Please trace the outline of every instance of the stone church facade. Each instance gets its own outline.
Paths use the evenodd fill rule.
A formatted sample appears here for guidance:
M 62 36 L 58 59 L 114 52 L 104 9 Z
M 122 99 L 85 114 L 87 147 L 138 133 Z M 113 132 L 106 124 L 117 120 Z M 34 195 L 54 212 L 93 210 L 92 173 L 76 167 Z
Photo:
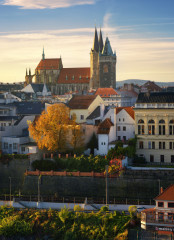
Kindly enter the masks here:
M 30 68 L 28 73 L 26 69 L 25 86 L 34 82 L 37 83 L 43 83 L 48 84 L 51 91 L 54 94 L 62 95 L 66 93 L 73 92 L 80 92 L 80 93 L 89 91 L 91 89 L 110 87 L 116 88 L 116 53 L 113 53 L 108 36 L 104 44 L 103 43 L 102 33 L 100 29 L 99 37 L 98 39 L 97 29 L 95 28 L 94 42 L 90 54 L 90 67 L 82 68 L 64 68 L 61 57 L 59 58 L 53 58 L 51 59 L 45 58 L 45 54 L 43 49 L 42 58 L 35 70 L 35 74 L 31 74 Z

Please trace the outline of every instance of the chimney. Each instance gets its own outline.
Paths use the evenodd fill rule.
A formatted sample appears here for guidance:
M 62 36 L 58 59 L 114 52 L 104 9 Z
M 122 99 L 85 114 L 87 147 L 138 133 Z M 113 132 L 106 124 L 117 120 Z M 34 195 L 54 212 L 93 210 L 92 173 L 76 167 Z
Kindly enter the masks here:
M 100 119 L 102 120 L 104 116 L 104 111 L 105 107 L 103 103 L 100 103 Z
M 163 187 L 161 187 L 160 190 L 160 194 L 164 193 L 163 192 Z

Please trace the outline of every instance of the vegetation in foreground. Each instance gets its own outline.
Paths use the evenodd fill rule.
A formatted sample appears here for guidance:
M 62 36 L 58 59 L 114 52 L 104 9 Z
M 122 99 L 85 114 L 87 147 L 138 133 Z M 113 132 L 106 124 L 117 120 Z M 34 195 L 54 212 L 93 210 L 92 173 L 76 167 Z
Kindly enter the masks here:
M 131 226 L 132 220 L 132 215 L 125 215 L 125 213 L 120 213 L 115 211 L 112 213 L 108 212 L 106 207 L 101 208 L 101 210 L 96 213 L 93 212 L 89 213 L 84 213 L 78 204 L 74 209 L 74 211 L 70 211 L 66 208 L 64 208 L 60 211 L 50 209 L 48 210 L 24 209 L 19 211 L 12 208 L 2 207 L 0 209 L 0 236 L 8 237 L 23 236 L 35 236 L 35 239 L 44 239 L 47 235 L 47 239 L 74 240 L 83 240 L 116 239 L 127 239 L 128 228 Z M 134 225 L 136 222 L 134 220 Z
M 74 158 L 63 159 L 59 158 L 54 160 L 55 161 L 47 160 L 37 160 L 32 163 L 32 166 L 34 170 L 39 169 L 37 170 L 44 171 L 48 171 L 52 170 L 56 171 L 60 171 L 64 170 L 71 171 L 92 172 L 90 171 L 99 172 L 104 172 L 105 170 L 105 165 L 109 165 L 109 161 L 103 157 L 99 156 L 95 156 L 91 155 L 89 157 L 82 155 L 81 156 Z

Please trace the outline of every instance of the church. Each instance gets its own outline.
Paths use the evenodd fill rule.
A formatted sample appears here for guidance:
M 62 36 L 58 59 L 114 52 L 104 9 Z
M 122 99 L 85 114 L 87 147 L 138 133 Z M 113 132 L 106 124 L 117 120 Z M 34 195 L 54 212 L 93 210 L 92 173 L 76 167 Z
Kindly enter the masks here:
M 71 92 L 76 92 L 83 93 L 88 91 L 92 89 L 114 87 L 112 88 L 116 88 L 116 59 L 117 61 L 116 52 L 112 51 L 111 45 L 108 37 L 107 36 L 104 44 L 101 29 L 100 30 L 99 37 L 96 28 L 95 29 L 93 47 L 91 48 L 90 55 L 90 67 L 78 68 L 64 68 L 63 65 L 62 58 L 45 58 L 44 48 L 43 51 L 42 58 L 36 68 L 34 74 L 31 74 L 31 70 L 29 68 L 29 73 L 26 69 L 25 86 L 32 83 L 44 83 L 48 85 L 50 89 L 53 94 L 62 95 Z

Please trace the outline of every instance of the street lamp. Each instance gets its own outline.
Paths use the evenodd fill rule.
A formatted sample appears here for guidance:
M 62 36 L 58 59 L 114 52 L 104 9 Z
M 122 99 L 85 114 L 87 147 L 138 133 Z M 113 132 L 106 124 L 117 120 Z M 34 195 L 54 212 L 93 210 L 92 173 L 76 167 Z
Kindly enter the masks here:
M 9 177 L 10 183 L 10 202 L 11 200 L 11 177 Z
M 109 203 L 109 199 L 108 186 L 108 165 L 105 166 L 106 174 L 106 205 L 107 207 Z

